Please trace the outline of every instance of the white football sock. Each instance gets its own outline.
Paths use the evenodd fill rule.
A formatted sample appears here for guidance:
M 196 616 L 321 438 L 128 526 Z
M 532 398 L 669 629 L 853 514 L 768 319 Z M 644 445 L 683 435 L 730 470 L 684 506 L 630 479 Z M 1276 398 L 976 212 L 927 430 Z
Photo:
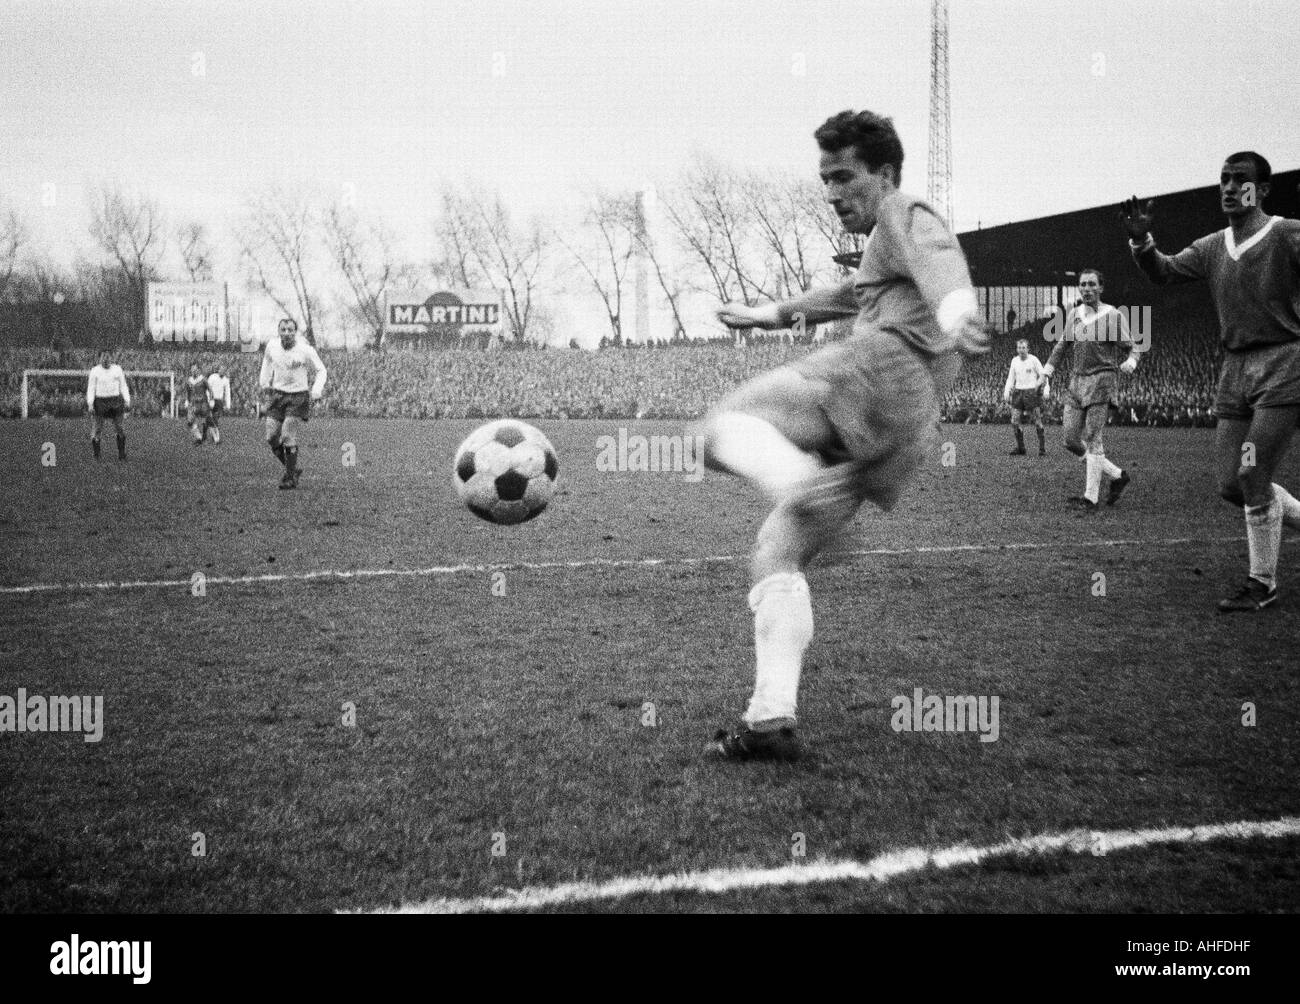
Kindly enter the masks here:
M 1102 458 L 1090 452 L 1086 456 L 1086 486 L 1084 497 L 1096 504 L 1099 498 L 1102 470 Z
M 1274 587 L 1282 530 L 1282 507 L 1275 502 L 1256 507 L 1245 506 L 1245 513 L 1250 564 L 1250 576 L 1270 587 Z
M 1099 454 L 1102 466 L 1102 471 L 1105 476 L 1113 480 L 1119 478 L 1123 472 L 1122 469 L 1106 458 L 1104 454 Z
M 804 574 L 795 572 L 770 575 L 754 586 L 749 595 L 749 606 L 754 613 L 756 664 L 755 690 L 743 718 L 746 725 L 768 722 L 793 725 L 796 717 L 797 695 L 803 654 L 813 637 L 813 617 L 808 587 Z
M 1300 529 L 1300 500 L 1295 499 L 1280 485 L 1273 483 L 1274 501 L 1281 510 L 1281 517 L 1283 524 L 1294 529 Z
M 748 479 L 773 500 L 783 500 L 795 485 L 821 470 L 823 465 L 816 457 L 801 450 L 792 443 L 772 424 L 760 418 L 731 411 L 716 417 L 710 448 L 715 460 L 734 473 Z

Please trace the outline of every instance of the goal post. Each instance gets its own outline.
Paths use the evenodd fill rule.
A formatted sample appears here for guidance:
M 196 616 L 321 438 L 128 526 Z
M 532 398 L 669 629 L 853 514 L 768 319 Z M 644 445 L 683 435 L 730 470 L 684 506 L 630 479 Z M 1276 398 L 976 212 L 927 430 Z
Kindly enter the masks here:
M 25 419 L 29 418 L 29 403 L 32 378 L 50 377 L 67 381 L 73 378 L 80 378 L 79 394 L 84 398 L 90 370 L 58 369 L 24 369 L 21 378 L 21 418 Z M 176 418 L 178 413 L 177 406 L 175 371 L 169 370 L 137 370 L 123 372 L 129 383 L 136 379 L 155 379 L 167 381 L 168 395 L 165 407 L 167 415 L 172 418 Z

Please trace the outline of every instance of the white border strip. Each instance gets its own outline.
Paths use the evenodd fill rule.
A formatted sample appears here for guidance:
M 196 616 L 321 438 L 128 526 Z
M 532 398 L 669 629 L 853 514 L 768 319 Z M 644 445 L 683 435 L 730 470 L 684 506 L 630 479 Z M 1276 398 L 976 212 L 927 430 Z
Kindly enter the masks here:
M 749 555 L 716 555 L 700 557 L 619 559 L 589 559 L 566 561 L 444 565 L 412 569 L 323 570 L 314 572 L 236 576 L 205 576 L 205 586 L 356 580 L 395 577 L 423 577 L 489 573 L 494 571 L 596 568 L 628 568 L 728 563 L 748 560 Z M 1187 545 L 1212 545 L 1243 542 L 1244 538 L 1239 536 L 1216 538 L 1168 538 L 1148 540 L 1103 540 L 1097 541 L 950 545 L 894 549 L 885 548 L 823 552 L 826 558 L 1022 551 L 1069 550 L 1109 547 L 1167 547 Z M 178 579 L 40 583 L 0 587 L 0 595 L 23 595 L 37 593 L 107 590 L 190 588 L 191 579 Z
M 464 899 L 440 899 L 371 911 L 381 913 L 497 913 L 676 892 L 716 894 L 740 890 L 808 885 L 844 881 L 882 882 L 931 867 L 940 870 L 967 865 L 978 865 L 991 858 L 1040 855 L 1061 852 L 1102 856 L 1112 852 L 1163 844 L 1200 843 L 1226 839 L 1280 838 L 1300 835 L 1300 817 L 1285 817 L 1270 821 L 1245 821 L 1223 824 L 1157 829 L 1097 831 L 1081 830 L 1016 839 L 984 847 L 960 845 L 933 851 L 915 847 L 882 854 L 865 863 L 823 861 L 763 869 L 720 869 L 672 875 L 621 878 L 598 883 L 576 882 L 549 887 L 525 888 L 499 896 Z

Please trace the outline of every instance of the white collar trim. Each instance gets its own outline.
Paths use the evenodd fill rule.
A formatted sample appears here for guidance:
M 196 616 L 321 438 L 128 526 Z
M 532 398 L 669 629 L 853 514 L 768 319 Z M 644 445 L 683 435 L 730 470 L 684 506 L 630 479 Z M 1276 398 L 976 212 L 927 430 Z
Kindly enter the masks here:
M 1226 248 L 1229 255 L 1234 261 L 1239 261 L 1242 255 L 1258 243 L 1270 230 L 1279 217 L 1270 215 L 1268 222 L 1257 232 L 1241 244 L 1237 246 L 1231 226 L 1227 227 L 1224 231 Z

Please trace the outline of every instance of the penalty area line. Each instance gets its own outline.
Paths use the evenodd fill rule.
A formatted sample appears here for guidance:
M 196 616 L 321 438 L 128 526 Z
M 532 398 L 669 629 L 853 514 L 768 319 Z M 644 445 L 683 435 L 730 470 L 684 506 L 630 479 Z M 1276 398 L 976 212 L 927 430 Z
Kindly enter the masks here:
M 204 587 L 330 581 L 345 581 L 387 578 L 410 578 L 489 573 L 496 571 L 529 570 L 541 571 L 592 568 L 634 568 L 668 566 L 686 566 L 747 561 L 749 554 L 692 557 L 613 559 L 595 558 L 566 561 L 482 563 L 467 563 L 406 569 L 322 570 L 298 573 L 272 573 L 238 576 L 204 575 Z M 828 558 L 1064 550 L 1118 547 L 1164 547 L 1242 543 L 1243 537 L 1236 536 L 1212 538 L 1175 538 L 1040 542 L 1022 542 L 841 550 L 824 552 Z M 37 583 L 0 587 L 0 595 L 19 595 L 58 592 L 191 588 L 192 579 L 123 580 Z
M 661 876 L 624 877 L 601 882 L 574 882 L 548 887 L 528 887 L 497 896 L 462 899 L 440 899 L 371 911 L 377 913 L 496 913 L 681 892 L 703 894 L 853 881 L 882 883 L 929 868 L 940 870 L 981 864 L 989 859 L 1067 853 L 1097 856 L 1158 845 L 1195 844 L 1226 840 L 1273 839 L 1300 835 L 1300 816 L 1269 820 L 1158 829 L 1098 831 L 1079 830 L 1021 838 L 981 847 L 962 844 L 942 849 L 910 848 L 884 853 L 868 861 L 818 861 L 771 868 L 717 869 Z

